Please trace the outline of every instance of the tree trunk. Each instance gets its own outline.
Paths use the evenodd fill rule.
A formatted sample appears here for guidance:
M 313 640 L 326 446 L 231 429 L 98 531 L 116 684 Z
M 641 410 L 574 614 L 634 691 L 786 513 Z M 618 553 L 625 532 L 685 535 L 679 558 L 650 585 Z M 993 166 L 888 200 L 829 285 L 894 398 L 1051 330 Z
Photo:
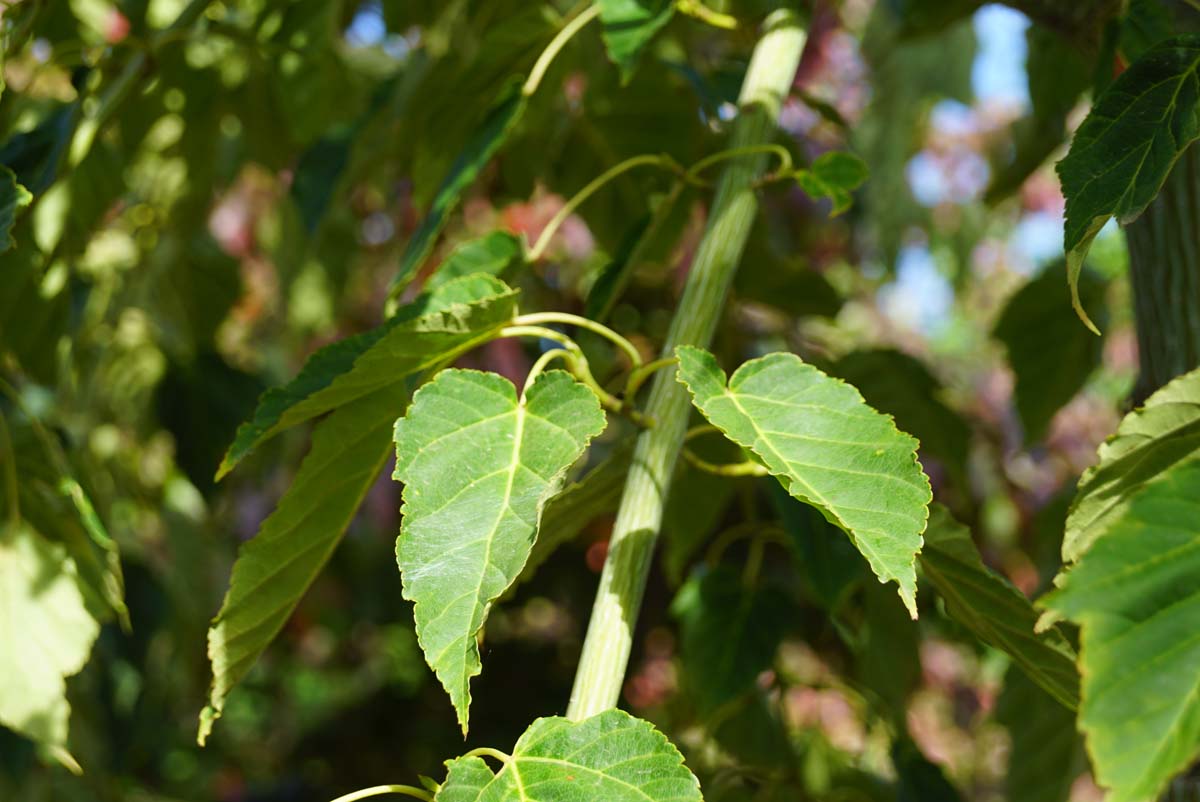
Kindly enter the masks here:
M 1139 406 L 1150 394 L 1173 378 L 1200 366 L 1200 150 L 1192 146 L 1180 159 L 1157 197 L 1139 218 L 1125 227 L 1130 258 L 1130 271 L 1139 353 L 1140 372 L 1132 399 Z

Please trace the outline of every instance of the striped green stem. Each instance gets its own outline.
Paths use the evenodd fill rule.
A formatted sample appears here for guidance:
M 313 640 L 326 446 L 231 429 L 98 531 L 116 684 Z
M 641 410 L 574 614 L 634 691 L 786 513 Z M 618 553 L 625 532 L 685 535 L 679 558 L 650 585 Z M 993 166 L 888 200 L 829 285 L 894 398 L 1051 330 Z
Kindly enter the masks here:
M 645 412 L 657 425 L 640 433 L 613 532 L 567 714 L 576 721 L 616 706 L 627 667 L 636 622 L 676 460 L 679 456 L 689 416 L 689 401 L 673 370 L 656 374 Z M 765 170 L 767 154 L 755 152 L 729 162 L 721 177 L 705 231 L 664 346 L 665 358 L 679 345 L 707 346 L 711 342 L 758 207 L 753 185 Z M 749 65 L 739 100 L 741 113 L 732 129 L 730 149 L 755 148 L 773 141 L 779 109 L 790 89 L 807 36 L 800 17 L 792 11 L 777 11 L 768 18 Z

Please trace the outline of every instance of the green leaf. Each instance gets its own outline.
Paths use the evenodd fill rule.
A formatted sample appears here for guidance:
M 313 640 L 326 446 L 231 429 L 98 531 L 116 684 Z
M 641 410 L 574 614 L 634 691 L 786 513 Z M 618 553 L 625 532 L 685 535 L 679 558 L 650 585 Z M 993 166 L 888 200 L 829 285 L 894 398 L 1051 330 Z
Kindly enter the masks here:
M 457 206 L 463 192 L 472 184 L 506 139 L 525 109 L 526 99 L 522 91 L 522 81 L 513 79 L 502 91 L 444 178 L 423 221 L 407 243 L 398 272 L 391 282 L 389 297 L 396 297 L 401 289 L 413 278 L 417 270 L 429 255 L 451 211 Z
M 342 406 L 315 427 L 310 450 L 288 490 L 255 537 L 241 546 L 223 604 L 208 632 L 208 651 L 213 673 L 209 704 L 202 713 L 197 742 L 203 745 L 233 686 L 241 680 L 281 629 L 338 544 L 364 496 L 378 476 L 390 453 L 390 430 L 397 416 L 403 411 L 408 392 L 407 382 L 401 380 Z
M 603 25 L 603 37 L 609 57 L 618 67 L 623 83 L 631 79 L 642 51 L 662 28 L 670 21 L 675 9 L 674 0 L 597 0 L 600 10 L 600 18 Z
M 702 802 L 698 780 L 688 771 L 678 750 L 650 724 L 615 708 L 578 722 L 559 717 L 537 719 L 518 740 L 511 757 L 496 774 L 479 757 L 464 757 L 448 762 L 448 777 L 435 796 L 435 802 L 621 802 Z
M 942 506 L 934 504 L 920 560 L 923 573 L 945 600 L 950 616 L 986 643 L 1007 653 L 1029 677 L 1063 705 L 1071 709 L 1078 705 L 1079 693 L 1074 650 L 1055 627 L 1040 634 L 1034 633 L 1038 613 L 1028 599 L 1007 580 L 984 565 L 967 528 L 955 521 Z
M 794 606 L 786 593 L 766 582 L 747 587 L 740 572 L 728 566 L 718 566 L 714 569 L 695 571 L 678 593 L 671 607 L 672 615 L 679 620 L 681 635 L 680 651 L 686 687 L 701 716 L 711 716 L 718 708 L 752 688 L 758 675 L 770 666 L 779 645 L 795 616 Z
M 915 556 L 920 549 L 932 492 L 916 456 L 917 440 L 898 431 L 890 418 L 869 407 L 853 387 L 828 376 L 791 354 L 775 353 L 743 364 L 728 381 L 710 353 L 691 347 L 678 348 L 680 380 L 688 386 L 698 410 L 735 442 L 752 450 L 795 497 L 818 508 L 830 521 L 846 531 L 882 582 L 897 581 L 900 595 L 913 618 L 917 618 Z
M 994 329 L 994 336 L 1006 346 L 1009 362 L 1015 375 L 1015 403 L 1023 425 L 1026 444 L 1037 442 L 1043 438 L 1055 414 L 1079 392 L 1101 361 L 1104 340 L 1081 328 L 1070 314 L 1072 301 L 1070 289 L 1065 285 L 1058 270 L 1050 268 L 1020 289 L 1007 303 Z M 1105 302 L 1107 283 L 1091 272 L 1085 271 L 1079 275 L 1076 292 L 1078 300 L 1085 308 L 1099 311 L 1095 318 L 1103 325 L 1108 317 Z
M 867 403 L 876 409 L 894 417 L 898 428 L 913 435 L 919 440 L 921 454 L 935 457 L 956 477 L 965 483 L 971 431 L 963 417 L 944 403 L 941 398 L 944 389 L 938 380 L 920 360 L 896 350 L 876 349 L 851 352 L 829 367 L 829 373 L 848 382 L 860 391 Z
M 1060 588 L 1044 597 L 1042 605 L 1081 626 L 1082 704 L 1078 715 L 1098 783 L 1111 790 L 1108 802 L 1136 802 L 1156 798 L 1174 776 L 1192 764 L 1200 752 L 1200 642 L 1195 633 L 1200 616 L 1200 495 L 1200 459 L 1194 458 L 1171 467 L 1137 493 L 1121 513 L 1061 581 Z
M 921 680 L 918 625 L 909 618 L 894 596 L 877 583 L 867 583 L 864 589 L 864 628 L 861 650 L 857 663 L 861 680 L 882 703 L 882 712 L 902 726 L 906 719 L 908 698 Z
M 1011 745 L 1005 775 L 1006 798 L 1014 802 L 1067 802 L 1073 783 L 1086 768 L 1081 739 L 1075 730 L 1075 712 L 1058 704 L 1014 664 L 1007 671 L 1002 692 L 997 703 L 996 718 L 1009 730 Z
M 894 766 L 898 775 L 897 782 L 896 802 L 962 802 L 963 796 L 946 777 L 941 767 L 928 760 L 911 740 L 905 737 L 893 744 L 891 752 Z
M 1145 53 L 1106 89 L 1076 133 L 1067 156 L 1056 166 L 1066 200 L 1064 246 L 1067 257 L 1068 277 L 1077 314 L 1094 331 L 1099 332 L 1087 316 L 1075 287 L 1086 255 L 1095 236 L 1112 216 L 1125 224 L 1136 218 L 1158 193 L 1179 156 L 1200 134 L 1200 35 L 1185 35 L 1160 43 Z
M 18 212 L 32 201 L 32 195 L 18 182 L 14 173 L 6 167 L 0 164 L 0 254 L 12 247 L 15 243 L 10 233 Z
M 1146 483 L 1174 465 L 1200 451 L 1200 369 L 1175 379 L 1150 396 L 1144 406 L 1128 414 L 1121 422 L 1116 433 L 1099 447 L 1097 464 L 1086 470 L 1081 478 L 1066 523 L 1062 549 L 1063 563 L 1073 563 L 1082 557 L 1096 539 L 1127 511 L 1130 501 Z
M 523 260 L 524 247 L 520 238 L 506 231 L 493 231 L 481 237 L 461 243 L 454 248 L 429 279 L 425 286 L 426 291 L 435 290 L 453 280 L 475 274 L 486 274 L 498 277 Z
M 66 750 L 70 707 L 66 697 L 65 678 L 77 673 L 86 663 L 100 627 L 87 611 L 78 582 L 75 564 L 62 547 L 49 542 L 25 524 L 19 522 L 0 531 L 0 677 L 0 722 L 45 746 L 58 759 L 78 772 L 79 766 Z
M 794 498 L 781 486 L 772 486 L 769 495 L 771 504 L 790 540 L 795 557 L 794 564 L 802 578 L 808 599 L 831 613 L 836 612 L 859 582 L 868 576 L 867 568 L 850 539 L 841 536 L 841 530 L 827 520 L 819 510 Z
M 278 432 L 381 389 L 487 340 L 516 313 L 516 293 L 498 280 L 489 276 L 469 276 L 448 282 L 408 306 L 379 328 L 328 345 L 314 354 L 292 382 L 264 393 L 251 420 L 241 425 L 216 475 L 219 480 L 255 447 Z
M 795 177 L 798 184 L 813 199 L 828 198 L 832 203 L 831 216 L 838 216 L 850 208 L 852 201 L 851 193 L 865 182 L 868 176 L 867 164 L 858 157 L 849 153 L 834 151 L 820 155 L 809 167 L 797 171 Z
M 589 470 L 582 478 L 567 486 L 547 502 L 539 528 L 539 535 L 533 546 L 526 564 L 512 587 L 529 580 L 558 547 L 573 540 L 590 524 L 602 515 L 610 514 L 616 509 L 621 497 L 632 455 L 632 443 L 628 442 L 617 448 L 601 462 Z
M 450 696 L 465 735 L 470 701 L 470 679 L 481 671 L 477 638 L 492 604 L 517 578 L 529 557 L 546 501 L 558 491 L 567 471 L 606 423 L 596 394 L 563 371 L 544 372 L 520 399 L 510 381 L 496 374 L 450 368 L 419 390 L 407 415 L 395 423 L 397 461 L 394 477 L 403 483 L 403 521 L 396 550 L 406 598 L 413 602 L 417 634 L 426 658 Z

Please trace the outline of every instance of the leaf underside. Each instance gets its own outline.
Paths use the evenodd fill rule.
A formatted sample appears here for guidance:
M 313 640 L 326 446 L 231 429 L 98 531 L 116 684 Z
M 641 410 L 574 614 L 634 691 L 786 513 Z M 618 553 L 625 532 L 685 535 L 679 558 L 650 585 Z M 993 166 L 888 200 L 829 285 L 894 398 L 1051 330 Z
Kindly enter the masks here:
M 214 671 L 209 704 L 202 713 L 198 741 L 203 745 L 233 686 L 243 678 L 281 629 L 335 549 L 367 491 L 378 477 L 390 452 L 390 431 L 397 416 L 402 413 L 410 390 L 402 379 L 392 385 L 342 407 L 315 426 L 311 449 L 284 496 L 253 538 L 240 548 L 224 602 L 208 632 L 208 653 Z
M 953 519 L 946 509 L 934 504 L 920 560 L 923 574 L 945 599 L 949 615 L 985 642 L 1008 653 L 1029 678 L 1065 707 L 1075 709 L 1079 702 L 1079 682 L 1074 650 L 1060 632 L 1052 627 L 1041 633 L 1034 632 L 1039 615 L 1030 601 L 1005 578 L 985 566 L 967 528 Z
M 668 802 L 703 802 L 698 781 L 684 765 L 679 751 L 650 724 L 615 708 L 576 723 L 560 717 L 537 719 L 519 739 L 509 761 L 495 774 L 479 757 L 465 757 L 448 762 L 448 776 L 435 796 L 435 802 Z
M 413 601 L 417 635 L 428 662 L 448 692 L 465 734 L 470 700 L 469 680 L 481 671 L 477 638 L 491 605 L 516 580 L 530 555 L 545 503 L 560 488 L 567 469 L 580 457 L 591 438 L 603 431 L 606 420 L 594 393 L 561 370 L 540 375 L 521 400 L 510 381 L 496 374 L 452 369 L 443 371 L 416 394 L 408 414 L 395 425 L 397 461 L 394 477 L 404 483 L 401 532 L 397 540 L 397 561 L 402 574 L 405 598 Z
M 417 271 L 430 253 L 449 215 L 458 204 L 462 195 L 471 185 L 503 144 L 524 112 L 526 100 L 522 90 L 522 80 L 513 79 L 498 95 L 496 100 L 455 161 L 436 192 L 429 211 L 406 245 L 397 274 L 393 279 L 389 293 L 393 296 L 415 277 Z
M 496 278 L 486 275 L 470 275 L 446 282 L 402 309 L 384 325 L 317 350 L 293 381 L 264 393 L 251 419 L 241 425 L 217 473 L 218 480 L 263 441 L 286 429 L 388 386 L 406 377 L 442 362 L 446 358 L 484 340 L 513 317 L 516 310 L 516 293 Z
M 1156 798 L 1176 774 L 1190 766 L 1200 752 L 1200 643 L 1196 625 L 1200 618 L 1200 473 L 1200 457 L 1174 465 L 1142 488 L 1072 569 L 1060 579 L 1061 587 L 1042 599 L 1045 607 L 1081 626 L 1082 699 L 1079 720 L 1099 783 L 1110 789 L 1109 802 L 1136 802 Z
M 871 409 L 852 386 L 829 377 L 792 354 L 776 353 L 744 363 L 728 381 L 711 354 L 697 348 L 679 347 L 679 379 L 688 386 L 698 409 L 733 441 L 753 451 L 793 496 L 819 509 L 827 519 L 846 531 L 882 582 L 895 581 L 912 618 L 917 617 L 915 558 L 921 547 L 932 492 L 916 456 L 917 440 L 897 430 L 891 418 Z

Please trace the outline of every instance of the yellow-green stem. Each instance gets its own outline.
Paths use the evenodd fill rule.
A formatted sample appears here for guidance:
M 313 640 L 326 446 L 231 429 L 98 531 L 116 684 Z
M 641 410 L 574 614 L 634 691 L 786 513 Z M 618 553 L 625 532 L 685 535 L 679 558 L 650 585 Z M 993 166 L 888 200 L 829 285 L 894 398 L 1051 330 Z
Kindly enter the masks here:
M 626 671 L 636 622 L 672 476 L 688 424 L 689 399 L 673 372 L 665 371 L 656 376 L 645 413 L 657 424 L 639 435 L 600 582 L 568 710 L 568 717 L 578 721 L 616 706 Z M 753 184 L 763 173 L 767 156 L 755 153 L 730 161 L 722 174 L 705 231 L 664 346 L 664 358 L 681 345 L 707 346 L 711 341 L 758 207 Z M 799 15 L 782 9 L 769 16 L 746 74 L 739 101 L 741 112 L 732 129 L 730 150 L 759 146 L 772 141 L 780 108 L 790 89 L 807 36 Z

